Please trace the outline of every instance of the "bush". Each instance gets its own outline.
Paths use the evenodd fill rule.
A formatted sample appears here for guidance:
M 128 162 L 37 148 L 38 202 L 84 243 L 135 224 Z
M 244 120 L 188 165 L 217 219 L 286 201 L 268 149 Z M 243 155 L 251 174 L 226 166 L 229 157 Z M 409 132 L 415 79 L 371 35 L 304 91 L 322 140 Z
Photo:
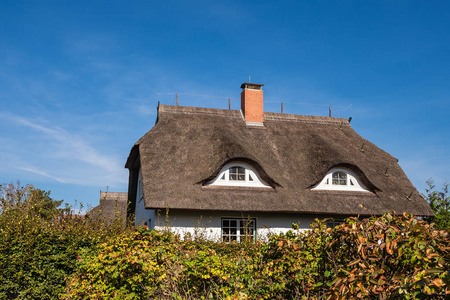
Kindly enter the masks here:
M 278 236 L 271 241 L 268 257 L 273 261 L 268 261 L 277 272 L 272 277 L 276 276 L 281 283 L 277 292 L 285 298 L 301 295 L 315 299 L 324 295 L 333 299 L 420 299 L 429 298 L 444 299 L 446 294 L 450 294 L 450 252 L 449 233 L 444 230 L 438 231 L 431 225 L 410 215 L 396 216 L 387 214 L 382 217 L 361 220 L 350 218 L 347 223 L 332 229 L 326 227 L 323 222 L 318 221 L 313 225 L 314 229 L 305 235 L 296 235 Z
M 80 257 L 78 271 L 69 281 L 66 298 L 83 299 L 182 299 L 198 299 L 202 297 L 217 299 L 223 299 L 229 297 L 238 297 L 252 278 L 254 261 L 245 252 L 241 245 L 228 245 L 217 243 L 201 243 L 197 241 L 184 241 L 169 231 L 150 231 L 146 228 L 141 227 L 132 234 L 125 234 L 100 245 L 97 256 L 84 255 Z
M 75 271 L 78 254 L 82 248 L 92 252 L 97 245 L 107 237 L 113 237 L 124 230 L 116 224 L 109 226 L 103 226 L 98 222 L 94 222 L 81 216 L 73 214 L 68 207 L 63 209 L 58 208 L 62 202 L 51 199 L 50 192 L 42 191 L 30 185 L 24 186 L 9 184 L 0 188 L 0 195 L 1 201 L 0 214 L 0 299 L 57 299 L 60 293 L 64 292 L 66 285 L 66 277 Z
M 449 294 L 450 279 L 449 234 L 446 230 L 439 231 L 430 225 L 409 215 L 397 216 L 387 214 L 383 217 L 360 220 L 351 217 L 347 223 L 332 229 L 320 221 L 315 222 L 311 231 L 305 232 L 291 231 L 286 234 L 273 236 L 266 245 L 259 242 L 240 244 L 229 244 L 200 241 L 184 241 L 169 231 L 150 231 L 145 228 L 139 228 L 133 233 L 126 233 L 101 244 L 95 255 L 84 253 L 78 261 L 78 271 L 68 280 L 67 299 L 274 299 L 422 299 L 426 298 L 443 299 Z
M 445 183 L 441 191 L 436 191 L 433 179 L 430 179 L 426 182 L 428 186 L 426 190 L 426 194 L 421 194 L 424 198 L 429 204 L 435 215 L 430 221 L 433 221 L 438 229 L 443 229 L 450 230 L 450 197 L 448 193 L 448 189 L 449 187 L 448 183 Z
M 59 208 L 62 202 L 53 200 L 49 193 L 30 186 L 10 185 L 0 187 L 0 299 L 264 299 L 446 299 L 450 293 L 450 239 L 448 231 L 436 229 L 434 225 L 405 214 L 400 216 L 387 214 L 381 217 L 360 220 L 352 217 L 346 223 L 335 228 L 327 228 L 323 221 L 316 220 L 309 232 L 294 231 L 270 237 L 267 243 L 247 241 L 242 244 L 213 242 L 195 236 L 188 240 L 183 240 L 168 229 L 163 231 L 150 231 L 145 226 L 137 229 L 123 228 L 119 222 L 106 225 L 99 220 L 92 220 L 73 214 L 69 208 Z

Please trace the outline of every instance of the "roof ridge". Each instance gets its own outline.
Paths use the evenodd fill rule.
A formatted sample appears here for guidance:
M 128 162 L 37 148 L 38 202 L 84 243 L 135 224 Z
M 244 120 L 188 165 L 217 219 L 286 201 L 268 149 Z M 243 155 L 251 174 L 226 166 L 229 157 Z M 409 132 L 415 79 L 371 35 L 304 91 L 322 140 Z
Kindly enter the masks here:
M 160 114 L 161 113 L 188 114 L 206 115 L 225 116 L 235 118 L 243 118 L 239 110 L 224 109 L 210 108 L 196 107 L 186 106 L 178 106 L 166 105 L 160 104 L 159 109 Z M 311 123 L 334 124 L 349 124 L 348 120 L 344 118 L 339 118 L 319 116 L 303 115 L 290 114 L 269 112 L 264 112 L 264 120 L 285 121 Z
M 268 120 L 278 120 L 295 121 L 312 122 L 316 122 L 321 121 L 318 123 L 348 123 L 348 120 L 344 118 L 327 117 L 323 116 L 303 115 L 292 114 L 278 113 L 268 112 L 264 112 L 264 118 Z
M 196 107 L 182 106 L 160 105 L 159 108 L 159 112 L 165 113 L 186 114 L 212 115 L 216 115 L 237 118 L 242 118 L 238 110 L 223 109 L 209 108 Z

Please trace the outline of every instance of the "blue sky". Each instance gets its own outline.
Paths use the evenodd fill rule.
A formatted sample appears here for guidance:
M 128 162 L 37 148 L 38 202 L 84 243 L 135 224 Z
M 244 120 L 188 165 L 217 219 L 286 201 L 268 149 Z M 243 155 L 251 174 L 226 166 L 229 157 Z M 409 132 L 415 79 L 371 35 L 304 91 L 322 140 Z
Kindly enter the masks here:
M 179 93 L 180 105 L 227 108 L 229 96 L 234 110 L 239 108 L 240 84 L 249 80 L 264 84 L 265 111 L 280 112 L 280 101 L 285 102 L 284 111 L 288 113 L 326 116 L 330 104 L 336 117 L 352 117 L 352 126 L 362 136 L 399 159 L 399 163 L 418 190 L 424 192 L 426 179 L 433 178 L 439 187 L 450 178 L 449 132 L 450 94 L 450 2 L 446 1 L 62 1 L 16 1 L 2 0 L 0 8 L 0 184 L 18 180 L 52 192 L 53 197 L 74 205 L 75 200 L 89 206 L 97 205 L 100 190 L 127 191 L 128 173 L 124 165 L 132 145 L 155 124 L 157 102 L 175 104 L 175 95 L 166 93 Z

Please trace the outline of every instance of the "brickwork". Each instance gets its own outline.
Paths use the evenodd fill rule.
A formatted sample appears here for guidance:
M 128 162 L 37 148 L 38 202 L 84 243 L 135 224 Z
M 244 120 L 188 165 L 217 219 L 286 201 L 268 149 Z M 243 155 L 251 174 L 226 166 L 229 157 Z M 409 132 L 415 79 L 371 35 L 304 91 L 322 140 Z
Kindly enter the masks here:
M 244 89 L 241 94 L 241 109 L 243 113 L 246 122 L 263 123 L 263 118 L 264 114 L 263 109 L 263 91 L 261 90 Z

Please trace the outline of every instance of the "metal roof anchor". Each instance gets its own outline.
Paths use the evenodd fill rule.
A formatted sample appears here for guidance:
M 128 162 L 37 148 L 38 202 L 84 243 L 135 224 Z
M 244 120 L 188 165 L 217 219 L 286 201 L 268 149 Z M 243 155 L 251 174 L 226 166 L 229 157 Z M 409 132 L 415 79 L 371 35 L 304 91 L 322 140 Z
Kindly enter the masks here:
M 412 193 L 408 194 L 410 195 L 406 197 L 408 200 L 412 200 L 411 197 L 413 193 L 413 191 L 410 192 Z

